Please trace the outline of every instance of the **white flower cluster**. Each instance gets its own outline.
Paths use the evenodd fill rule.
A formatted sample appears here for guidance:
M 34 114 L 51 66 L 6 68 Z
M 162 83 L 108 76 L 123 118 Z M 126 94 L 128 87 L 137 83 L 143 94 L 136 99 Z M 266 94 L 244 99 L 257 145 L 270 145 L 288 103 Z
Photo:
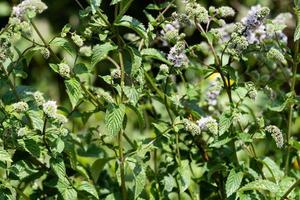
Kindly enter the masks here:
M 176 67 L 181 67 L 187 65 L 188 61 L 188 59 L 185 53 L 185 43 L 181 41 L 177 42 L 170 50 L 167 59 Z
M 60 63 L 59 65 L 58 63 L 59 69 L 59 74 L 64 77 L 69 78 L 70 76 L 70 70 L 71 72 L 69 65 L 68 65 L 64 63 Z
M 185 6 L 185 13 L 191 21 L 193 21 L 195 20 L 200 23 L 207 23 L 209 20 L 209 15 L 207 10 L 202 6 L 196 2 L 194 1 L 189 1 Z
M 27 17 L 31 18 L 35 16 L 37 12 L 38 13 L 41 13 L 48 8 L 47 7 L 41 0 L 25 0 L 18 4 L 17 6 L 13 7 L 12 13 L 12 17 L 14 17 L 22 21 L 26 20 Z
M 44 103 L 43 104 L 43 110 L 46 115 L 50 118 L 56 118 L 57 112 L 57 108 L 56 101 L 48 101 Z
M 52 118 L 56 120 L 61 124 L 67 123 L 68 121 L 68 120 L 64 115 L 57 113 L 57 106 L 56 101 L 48 101 L 43 104 L 43 110 L 47 117 Z
M 218 132 L 218 124 L 216 120 L 210 116 L 206 117 L 204 117 L 197 121 L 198 125 L 199 126 L 201 131 L 208 131 L 214 134 L 217 134 Z
M 71 37 L 71 38 L 75 44 L 79 47 L 82 47 L 84 43 L 84 41 L 81 37 L 81 36 L 75 33 L 73 33 Z
M 277 147 L 280 148 L 282 148 L 284 143 L 283 136 L 282 132 L 281 131 L 277 126 L 273 125 L 268 125 L 270 126 L 265 127 L 265 131 L 271 134 L 271 135 L 275 142 Z
M 22 101 L 12 104 L 12 106 L 13 110 L 19 113 L 26 112 L 29 108 L 28 104 L 26 103 L 27 102 Z
M 183 119 L 184 126 L 186 131 L 190 132 L 191 133 L 194 135 L 199 135 L 201 134 L 201 130 L 199 126 L 193 122 L 187 119 Z

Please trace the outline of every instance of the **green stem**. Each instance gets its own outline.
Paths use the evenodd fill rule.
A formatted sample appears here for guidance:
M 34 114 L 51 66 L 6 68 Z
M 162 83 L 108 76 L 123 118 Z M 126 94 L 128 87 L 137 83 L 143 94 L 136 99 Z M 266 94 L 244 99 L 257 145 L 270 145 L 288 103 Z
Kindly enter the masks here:
M 224 74 L 220 66 L 222 65 L 221 61 L 218 56 L 214 48 L 212 43 L 210 41 L 206 33 L 200 23 L 195 19 L 194 21 L 197 29 L 201 34 L 202 32 L 204 36 L 207 41 L 208 45 L 212 52 L 215 60 L 215 67 L 217 71 L 220 75 L 225 89 L 228 96 L 231 107 L 232 109 L 233 103 L 231 92 L 231 88 L 229 82 L 230 84 L 230 77 L 228 73 L 227 76 L 228 81 L 227 82 Z
M 292 103 L 289 105 L 288 114 L 288 129 L 286 137 L 287 150 L 287 154 L 285 166 L 285 173 L 287 174 L 289 170 L 289 166 L 290 154 L 291 149 L 289 145 L 289 141 L 291 136 L 293 121 L 293 111 L 294 103 Z M 294 96 L 295 92 L 296 78 L 297 73 L 298 61 L 297 56 L 298 58 L 299 48 L 299 40 L 297 40 L 294 47 L 294 53 L 292 69 L 292 75 L 291 86 L 290 90 L 293 94 Z
M 123 130 L 121 130 L 118 135 L 118 139 L 119 153 L 120 170 L 121 180 L 121 188 L 122 198 L 123 200 L 127 200 L 128 198 L 126 189 L 125 180 L 124 158 L 123 147 L 122 139 L 123 135 Z
M 169 103 L 167 100 L 167 86 L 169 77 L 168 76 L 165 83 L 164 92 L 164 103 L 168 114 L 171 121 L 171 124 L 173 124 L 173 117 L 170 110 Z
M 120 165 L 121 183 L 121 188 L 122 198 L 123 200 L 127 200 L 128 198 L 125 181 L 125 170 L 124 159 L 123 146 L 123 142 L 122 140 L 124 136 L 124 131 L 123 126 L 119 133 L 118 141 L 119 155 Z M 120 84 L 121 88 L 120 100 L 123 104 L 124 91 L 125 81 L 125 72 L 124 63 L 121 45 L 121 40 L 118 40 L 119 50 L 119 54 L 118 52 L 119 58 L 119 65 L 121 72 L 121 80 Z
M 45 116 L 44 125 L 43 123 L 42 137 L 44 144 L 49 153 L 53 153 L 52 152 L 50 148 L 46 139 L 46 134 L 47 120 L 47 116 Z

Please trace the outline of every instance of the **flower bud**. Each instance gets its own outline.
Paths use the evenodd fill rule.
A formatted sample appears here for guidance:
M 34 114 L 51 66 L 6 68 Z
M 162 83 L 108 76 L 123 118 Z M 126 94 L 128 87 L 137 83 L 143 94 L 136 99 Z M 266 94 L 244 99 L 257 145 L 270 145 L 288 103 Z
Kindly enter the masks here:
M 50 56 L 50 51 L 46 48 L 42 48 L 41 51 L 41 53 L 44 58 L 44 59 L 48 59 Z

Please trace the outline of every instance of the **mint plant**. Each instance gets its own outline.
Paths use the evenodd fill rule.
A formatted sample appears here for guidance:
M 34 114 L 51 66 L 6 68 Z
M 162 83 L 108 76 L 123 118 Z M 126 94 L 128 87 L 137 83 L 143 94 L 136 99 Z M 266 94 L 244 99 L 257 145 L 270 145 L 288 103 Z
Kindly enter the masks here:
M 62 26 L 60 32 L 48 40 L 38 21 L 41 14 L 52 8 L 40 0 L 22 0 L 11 9 L 8 23 L 0 30 L 0 145 L 0 199 L 124 199 L 294 199 L 300 199 L 300 185 L 299 158 L 300 144 L 298 135 L 299 99 L 297 92 L 300 28 L 299 22 L 300 2 L 296 0 L 291 5 L 292 12 L 276 13 L 264 6 L 254 5 L 245 13 L 239 13 L 244 17 L 237 17 L 236 9 L 226 5 L 216 7 L 192 0 L 150 2 L 138 15 L 129 14 L 136 1 L 131 0 L 93 1 L 74 1 L 78 9 L 78 23 Z M 27 84 L 30 77 L 35 75 L 27 72 L 36 58 L 43 59 L 48 69 L 58 77 L 57 83 L 63 90 L 61 96 L 53 94 L 50 88 Z M 143 14 L 147 21 L 139 19 Z M 45 74 L 38 74 L 41 80 Z M 295 21 L 295 27 L 289 23 Z M 294 34 L 287 32 L 292 29 Z

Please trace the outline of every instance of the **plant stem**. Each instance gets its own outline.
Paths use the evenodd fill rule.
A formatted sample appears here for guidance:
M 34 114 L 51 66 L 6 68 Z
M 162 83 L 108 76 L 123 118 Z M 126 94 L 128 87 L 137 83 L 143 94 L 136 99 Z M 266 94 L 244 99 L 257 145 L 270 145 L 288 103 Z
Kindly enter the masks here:
M 194 22 L 198 31 L 203 34 L 213 54 L 215 61 L 215 67 L 217 71 L 220 75 L 225 89 L 228 96 L 231 107 L 232 109 L 233 103 L 232 97 L 231 93 L 230 78 L 230 77 L 228 73 L 227 72 L 227 77 L 228 81 L 227 82 L 224 74 L 221 68 L 222 62 L 219 58 L 214 48 L 201 24 L 200 25 L 196 19 L 195 18 Z
M 44 125 L 43 123 L 42 137 L 44 144 L 49 153 L 53 153 L 52 152 L 47 142 L 46 138 L 46 134 L 47 120 L 47 116 L 45 116 Z
M 80 0 L 75 0 L 79 7 L 83 10 L 84 8 L 80 2 L 78 1 Z
M 289 105 L 288 114 L 288 129 L 286 137 L 287 150 L 287 154 L 285 166 L 285 173 L 287 174 L 289 170 L 289 166 L 290 154 L 291 149 L 289 145 L 289 141 L 291 136 L 293 121 L 293 111 L 294 103 L 292 103 Z M 294 47 L 294 52 L 292 70 L 292 75 L 291 86 L 290 90 L 293 94 L 294 96 L 295 92 L 296 78 L 297 73 L 298 61 L 297 56 L 298 58 L 299 48 L 299 40 L 297 40 Z
M 118 141 L 119 155 L 120 165 L 121 183 L 121 188 L 122 198 L 123 200 L 127 200 L 128 198 L 125 182 L 125 167 L 124 162 L 123 143 L 124 131 L 123 126 L 119 133 Z M 119 58 L 119 65 L 121 72 L 121 81 L 120 83 L 121 89 L 120 100 L 122 104 L 123 102 L 124 93 L 125 79 L 125 73 L 123 57 L 122 50 L 121 41 L 119 38 L 118 42 L 119 46 L 119 54 L 118 52 Z
M 122 142 L 123 132 L 123 130 L 121 130 L 118 135 L 118 139 L 119 153 L 120 170 L 121 180 L 121 188 L 122 198 L 123 200 L 127 200 L 128 198 L 127 199 L 127 194 L 125 182 L 125 178 L 124 161 L 123 146 Z

